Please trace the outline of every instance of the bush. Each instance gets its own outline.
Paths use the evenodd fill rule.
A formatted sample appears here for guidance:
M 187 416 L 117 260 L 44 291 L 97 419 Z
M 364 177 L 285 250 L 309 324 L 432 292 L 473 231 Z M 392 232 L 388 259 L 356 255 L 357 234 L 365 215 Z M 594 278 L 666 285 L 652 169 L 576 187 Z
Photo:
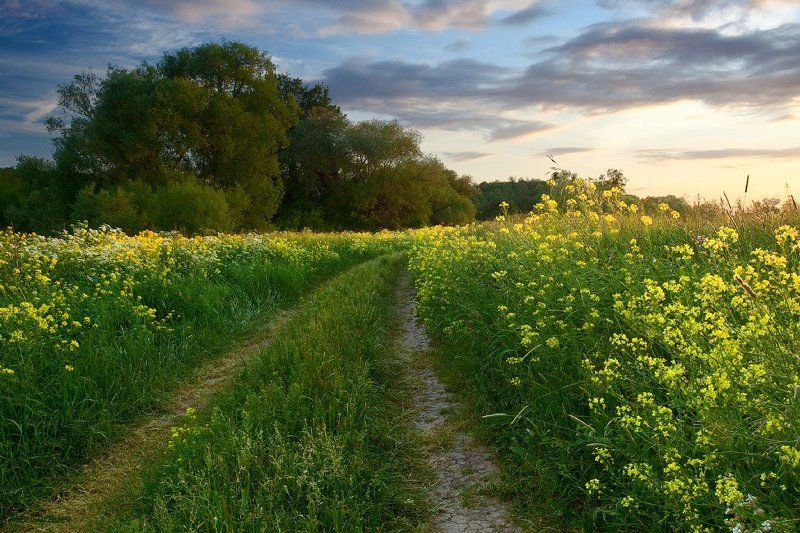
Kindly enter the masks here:
M 110 190 L 105 189 L 97 190 L 94 185 L 87 186 L 80 190 L 72 209 L 72 220 L 87 221 L 91 226 L 96 227 L 105 224 L 124 230 L 130 233 L 136 233 L 149 227 L 149 214 L 145 211 L 152 195 L 150 187 L 140 182 L 131 182 L 125 186 L 119 186 Z
M 236 216 L 231 213 L 227 200 L 225 192 L 198 183 L 192 180 L 172 183 L 154 193 L 149 203 L 148 208 L 152 222 L 158 229 L 176 230 L 186 234 L 199 234 L 211 232 L 222 232 L 231 230 L 234 225 Z

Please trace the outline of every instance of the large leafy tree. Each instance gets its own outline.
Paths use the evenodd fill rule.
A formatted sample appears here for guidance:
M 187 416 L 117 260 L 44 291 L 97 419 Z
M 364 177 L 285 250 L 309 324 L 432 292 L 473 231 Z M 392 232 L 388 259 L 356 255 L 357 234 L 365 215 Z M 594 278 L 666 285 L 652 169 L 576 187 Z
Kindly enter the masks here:
M 287 131 L 298 120 L 299 106 L 294 98 L 285 98 L 280 90 L 274 64 L 265 53 L 239 42 L 207 43 L 165 55 L 157 65 L 144 65 L 131 70 L 110 67 L 104 79 L 92 74 L 79 74 L 71 84 L 59 88 L 62 117 L 51 119 L 50 128 L 57 133 L 55 160 L 72 185 L 64 193 L 68 202 L 75 198 L 79 189 L 89 182 L 105 189 L 132 181 L 142 182 L 161 189 L 171 183 L 191 180 L 202 186 L 247 196 L 238 206 L 243 210 L 237 217 L 242 228 L 257 229 L 265 227 L 279 206 L 282 190 L 278 153 L 288 142 Z
M 327 87 L 278 73 L 266 53 L 237 42 L 207 43 L 165 54 L 159 62 L 128 69 L 110 67 L 102 77 L 90 72 L 77 75 L 72 82 L 58 88 L 60 111 L 47 121 L 56 145 L 53 160 L 22 158 L 8 180 L 8 194 L 0 193 L 3 217 L 18 227 L 43 231 L 55 231 L 72 220 L 87 220 L 90 224 L 110 223 L 131 231 L 147 228 L 180 230 L 189 233 L 267 228 L 279 208 L 278 224 L 287 227 L 374 229 L 469 222 L 475 215 L 469 197 L 475 192 L 469 180 L 447 169 L 439 160 L 422 155 L 419 133 L 395 122 L 371 121 L 352 123 L 332 101 Z
M 424 156 L 420 149 L 420 134 L 397 123 L 376 120 L 352 123 L 337 109 L 326 106 L 317 106 L 307 110 L 300 123 L 290 131 L 291 145 L 282 155 L 283 174 L 287 189 L 286 201 L 282 209 L 282 222 L 289 227 L 357 228 L 366 229 L 416 227 L 432 224 L 461 224 L 474 220 L 475 210 L 469 197 L 476 192 L 467 177 L 460 177 L 436 159 Z

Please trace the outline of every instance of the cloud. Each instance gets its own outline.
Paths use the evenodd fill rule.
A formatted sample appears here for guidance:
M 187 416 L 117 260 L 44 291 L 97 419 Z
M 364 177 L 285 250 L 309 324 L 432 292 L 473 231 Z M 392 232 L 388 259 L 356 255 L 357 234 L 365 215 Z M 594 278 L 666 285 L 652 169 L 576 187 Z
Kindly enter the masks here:
M 20 132 L 34 134 L 47 134 L 46 129 L 43 124 L 42 120 L 56 109 L 57 102 L 54 96 L 37 99 L 12 98 L 0 96 L 0 125 L 2 129 L 11 132 Z
M 491 153 L 475 151 L 463 151 L 461 152 L 442 152 L 444 156 L 449 159 L 456 162 L 464 162 L 478 159 L 494 155 Z
M 413 2 L 406 0 L 356 0 L 348 2 L 336 0 L 284 0 L 284 4 L 310 5 L 325 8 L 337 17 L 334 21 L 323 28 L 319 33 L 323 36 L 328 36 L 349 33 L 363 33 L 367 34 L 382 33 L 405 28 L 413 28 L 428 31 L 439 31 L 449 29 L 460 29 L 479 30 L 487 28 L 496 22 L 494 18 L 495 14 L 512 10 L 509 23 L 521 24 L 543 15 L 535 5 L 531 5 L 529 0 L 425 0 Z
M 371 100 L 394 100 L 398 106 L 410 100 L 424 100 L 435 107 L 439 103 L 456 100 L 475 109 L 518 110 L 532 107 L 577 110 L 589 113 L 601 113 L 687 100 L 702 102 L 711 106 L 777 110 L 789 108 L 800 95 L 800 24 L 788 24 L 770 30 L 757 30 L 741 35 L 726 35 L 711 29 L 660 28 L 639 23 L 594 24 L 569 41 L 546 49 L 538 61 L 519 69 L 468 59 L 449 60 L 436 64 L 388 61 L 351 60 L 325 71 L 324 75 L 335 98 L 344 104 L 367 109 Z
M 697 21 L 712 17 L 716 17 L 727 12 L 734 12 L 740 16 L 746 15 L 755 11 L 761 11 L 773 8 L 798 5 L 798 0 L 598 0 L 598 4 L 606 8 L 612 9 L 625 8 L 637 4 L 656 11 L 657 13 L 673 16 L 687 16 Z
M 159 10 L 169 13 L 178 20 L 192 24 L 213 22 L 227 28 L 246 26 L 254 24 L 260 15 L 264 13 L 266 9 L 265 3 L 254 0 L 148 0 L 148 4 Z
M 554 128 L 552 124 L 536 121 L 515 121 L 512 123 L 495 128 L 490 133 L 489 138 L 489 142 L 510 140 L 528 136 L 535 133 L 539 133 Z
M 356 58 L 324 71 L 324 80 L 330 87 L 334 98 L 345 105 L 377 99 L 398 98 L 430 98 L 436 96 L 451 98 L 465 96 L 474 96 L 489 84 L 499 87 L 501 80 L 512 72 L 509 69 L 486 62 L 469 59 L 457 59 L 444 61 L 436 65 L 421 63 L 413 63 L 397 60 L 375 61 Z
M 444 47 L 444 51 L 454 53 L 463 53 L 471 47 L 471 42 L 466 39 L 459 39 L 448 44 Z
M 549 57 L 528 67 L 525 72 L 497 95 L 512 105 L 537 104 L 581 108 L 590 111 L 608 111 L 683 100 L 699 101 L 714 106 L 740 106 L 787 105 L 800 94 L 800 25 L 788 24 L 776 29 L 755 31 L 743 35 L 727 36 L 715 30 L 674 28 L 668 29 L 636 24 L 603 24 L 591 27 L 578 36 L 559 46 L 548 48 Z
M 324 80 L 330 88 L 332 97 L 346 109 L 364 111 L 395 117 L 405 124 L 415 127 L 462 131 L 467 130 L 483 132 L 488 141 L 510 140 L 551 129 L 553 125 L 537 120 L 523 120 L 505 117 L 495 101 L 488 99 L 478 105 L 475 101 L 485 90 L 500 91 L 505 78 L 514 74 L 514 70 L 471 59 L 459 59 L 444 61 L 436 65 L 419 64 L 400 61 L 371 61 L 363 59 L 352 59 L 336 67 L 324 71 Z
M 796 147 L 771 149 L 737 148 L 698 150 L 640 150 L 637 155 L 642 159 L 663 161 L 666 160 L 702 160 L 760 158 L 765 159 L 786 159 L 797 158 L 800 154 L 800 146 Z
M 550 10 L 534 3 L 533 5 L 515 12 L 501 19 L 499 23 L 506 25 L 523 25 L 546 16 L 550 14 Z
M 57 101 L 55 99 L 28 103 L 31 109 L 24 116 L 24 122 L 31 124 L 39 121 L 52 113 L 58 105 Z
M 557 157 L 563 155 L 588 152 L 594 150 L 594 148 L 584 147 L 554 147 L 543 150 L 537 154 L 540 156 L 545 157 L 550 156 Z
M 97 16 L 102 12 L 105 16 L 124 16 L 125 21 L 150 19 L 158 17 L 197 26 L 213 26 L 226 29 L 232 29 L 238 27 L 249 27 L 261 23 L 260 19 L 267 11 L 271 3 L 263 0 L 142 0 L 138 2 L 128 2 L 124 0 L 31 0 L 27 0 L 21 4 L 30 4 L 24 12 L 39 14 L 51 14 L 59 9 L 84 8 L 92 11 L 92 15 Z

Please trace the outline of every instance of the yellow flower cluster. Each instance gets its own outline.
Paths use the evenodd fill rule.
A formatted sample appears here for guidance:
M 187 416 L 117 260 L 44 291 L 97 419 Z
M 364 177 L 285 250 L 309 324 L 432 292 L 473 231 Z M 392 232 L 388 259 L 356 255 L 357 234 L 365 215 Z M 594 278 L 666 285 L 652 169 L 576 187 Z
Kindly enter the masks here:
M 551 184 L 551 193 L 529 214 L 456 230 L 430 230 L 413 245 L 411 261 L 418 289 L 418 305 L 425 324 L 464 358 L 475 358 L 469 369 L 481 369 L 476 390 L 493 390 L 482 401 L 504 410 L 515 403 L 519 412 L 500 443 L 514 442 L 513 460 L 533 461 L 544 455 L 549 462 L 531 469 L 573 472 L 578 492 L 590 498 L 591 517 L 604 516 L 612 529 L 714 529 L 739 524 L 743 530 L 792 530 L 800 518 L 800 336 L 800 234 L 793 220 L 746 217 L 722 222 L 690 220 L 663 203 L 647 214 L 618 190 L 578 179 Z
M 108 315 L 125 316 L 129 327 L 139 327 L 155 331 L 169 328 L 174 316 L 170 311 L 160 311 L 143 303 L 141 289 L 173 286 L 190 274 L 210 279 L 224 275 L 223 271 L 230 266 L 277 262 L 312 271 L 337 260 L 341 251 L 369 256 L 395 249 L 408 239 L 406 234 L 385 232 L 376 234 L 358 233 L 326 234 L 292 233 L 225 235 L 187 238 L 177 234 L 161 234 L 146 231 L 132 237 L 111 228 L 94 229 L 79 227 L 54 238 L 5 230 L 0 236 L 0 378 L 20 375 L 20 366 L 25 366 L 33 352 L 52 354 L 53 369 L 59 368 L 69 372 L 80 369 L 80 365 L 71 354 L 79 350 L 88 330 L 109 326 Z

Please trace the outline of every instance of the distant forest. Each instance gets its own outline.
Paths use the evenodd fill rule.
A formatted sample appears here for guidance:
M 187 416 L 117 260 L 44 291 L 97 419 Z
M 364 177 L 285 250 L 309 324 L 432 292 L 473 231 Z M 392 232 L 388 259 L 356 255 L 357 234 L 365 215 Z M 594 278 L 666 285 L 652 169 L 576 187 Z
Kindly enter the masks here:
M 91 72 L 78 73 L 71 83 L 57 87 L 59 109 L 45 121 L 53 140 L 53 158 L 21 156 L 15 167 L 0 169 L 0 224 L 20 230 L 51 234 L 83 220 L 94 226 L 106 224 L 132 233 L 146 229 L 175 230 L 188 234 L 278 229 L 353 230 L 401 229 L 437 225 L 458 225 L 497 217 L 503 201 L 509 213 L 529 211 L 550 188 L 546 180 L 520 179 L 474 184 L 472 179 L 447 168 L 438 158 L 422 153 L 420 134 L 393 121 L 351 121 L 331 99 L 327 87 L 279 73 L 267 53 L 240 42 L 207 43 L 165 54 L 157 64 L 144 63 L 133 70 L 109 66 L 103 77 Z M 626 180 L 619 170 L 610 170 L 595 181 L 624 188 Z M 668 200 L 679 211 L 688 206 L 685 201 L 671 196 Z M 551 177 L 568 178 L 575 175 L 558 169 Z

